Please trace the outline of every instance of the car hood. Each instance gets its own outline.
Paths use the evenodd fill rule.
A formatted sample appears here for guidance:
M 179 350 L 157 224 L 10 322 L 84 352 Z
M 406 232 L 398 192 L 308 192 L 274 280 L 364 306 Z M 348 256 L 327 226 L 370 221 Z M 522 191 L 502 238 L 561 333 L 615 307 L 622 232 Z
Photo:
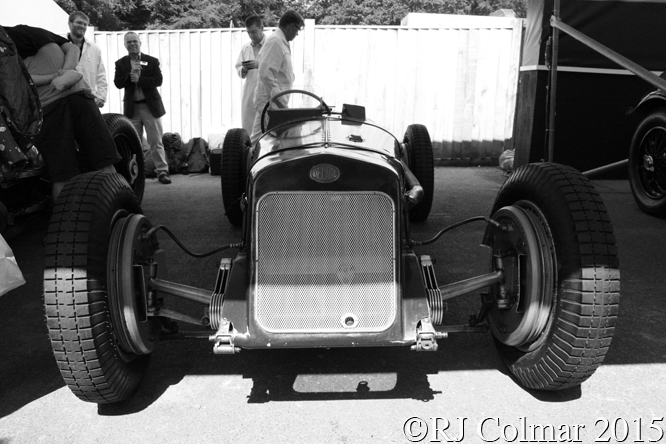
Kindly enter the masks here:
M 331 147 L 355 149 L 376 152 L 391 157 L 395 157 L 398 142 L 392 134 L 371 122 L 350 120 L 335 115 L 283 125 L 272 130 L 263 135 L 258 144 L 257 160 L 270 154 L 286 150 L 319 147 Z

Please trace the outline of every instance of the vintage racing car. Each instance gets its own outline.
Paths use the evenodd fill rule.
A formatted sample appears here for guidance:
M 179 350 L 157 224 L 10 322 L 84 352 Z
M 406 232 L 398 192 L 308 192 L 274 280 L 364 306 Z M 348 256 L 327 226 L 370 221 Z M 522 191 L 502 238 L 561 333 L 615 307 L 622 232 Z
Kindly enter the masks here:
M 603 202 L 590 181 L 569 167 L 546 163 L 523 165 L 504 183 L 488 215 L 465 220 L 443 229 L 430 240 L 413 239 L 409 225 L 428 219 L 435 191 L 432 144 L 426 127 L 410 124 L 401 140 L 364 117 L 364 107 L 347 105 L 335 113 L 317 96 L 298 90 L 317 102 L 287 109 L 274 106 L 288 92 L 273 97 L 265 109 L 265 134 L 252 146 L 244 129 L 229 130 L 223 143 L 221 183 L 225 212 L 231 224 L 243 227 L 239 242 L 215 249 L 210 255 L 232 248 L 236 256 L 220 259 L 215 289 L 194 288 L 169 280 L 157 234 L 171 231 L 148 220 L 125 180 L 117 174 L 89 173 L 69 181 L 55 205 L 46 242 L 44 293 L 46 316 L 53 351 L 65 383 L 81 400 L 108 404 L 129 398 L 141 382 L 150 356 L 163 338 L 200 338 L 209 340 L 216 354 L 234 354 L 244 349 L 404 346 L 416 351 L 437 351 L 439 341 L 456 332 L 490 332 L 503 360 L 518 382 L 528 388 L 548 390 L 576 387 L 592 375 L 608 351 L 618 313 L 620 273 L 613 229 Z M 419 247 L 439 240 L 444 233 L 467 222 L 487 225 L 479 252 L 487 268 L 479 275 L 459 282 L 437 283 L 432 258 L 418 253 Z M 443 324 L 443 307 L 448 299 L 465 296 L 478 299 L 478 308 L 465 326 Z M 183 299 L 200 304 L 201 318 L 181 312 L 168 302 Z M 192 324 L 179 331 L 177 323 Z
M 635 114 L 641 119 L 633 135 L 629 152 L 629 179 L 633 195 L 639 207 L 647 213 L 660 217 L 666 217 L 666 90 L 656 89 L 642 98 L 638 105 L 630 109 L 629 114 Z M 660 75 L 666 80 L 666 71 Z

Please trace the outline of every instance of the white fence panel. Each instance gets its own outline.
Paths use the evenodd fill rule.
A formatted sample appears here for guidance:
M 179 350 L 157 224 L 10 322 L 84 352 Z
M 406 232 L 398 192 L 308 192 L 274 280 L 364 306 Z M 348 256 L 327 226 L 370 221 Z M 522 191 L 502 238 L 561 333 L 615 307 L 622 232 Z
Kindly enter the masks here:
M 296 74 L 295 87 L 314 90 L 339 112 L 344 103 L 365 105 L 367 117 L 390 130 L 401 139 L 408 124 L 419 123 L 427 125 L 435 146 L 435 156 L 441 164 L 464 164 L 494 160 L 512 141 L 522 28 L 522 20 L 501 18 L 480 23 L 470 18 L 468 27 L 460 17 L 450 26 L 431 28 L 405 27 L 365 27 L 315 26 L 309 19 L 304 30 L 292 43 L 293 64 Z M 240 126 L 240 110 L 242 82 L 233 69 L 241 47 L 249 39 L 243 28 L 169 31 L 138 31 L 144 52 L 160 59 L 164 80 L 160 89 L 167 111 L 163 121 L 165 131 L 178 132 L 186 140 Z M 95 40 L 101 48 L 109 79 L 109 97 L 103 112 L 122 113 L 122 91 L 113 86 L 114 62 L 126 54 L 123 43 L 124 33 L 95 32 Z

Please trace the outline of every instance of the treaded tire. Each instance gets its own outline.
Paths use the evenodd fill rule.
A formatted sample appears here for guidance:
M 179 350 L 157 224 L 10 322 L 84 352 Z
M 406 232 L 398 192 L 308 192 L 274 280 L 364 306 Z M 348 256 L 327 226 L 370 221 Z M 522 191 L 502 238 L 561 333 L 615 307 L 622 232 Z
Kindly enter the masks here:
M 246 158 L 251 145 L 249 137 L 245 129 L 240 128 L 236 128 L 228 131 L 224 139 L 221 160 L 221 182 L 223 202 L 226 216 L 231 224 L 236 227 L 241 226 L 243 219 L 243 214 L 241 206 L 241 199 L 245 189 L 247 173 L 246 172 Z
M 409 214 L 411 222 L 422 222 L 427 220 L 432 206 L 434 191 L 434 164 L 432 143 L 427 129 L 424 125 L 418 124 L 412 124 L 407 127 L 403 141 L 407 145 L 408 161 L 408 166 L 423 188 L 424 192 L 422 200 L 410 210 Z
M 122 160 L 115 164 L 116 171 L 124 177 L 130 185 L 136 196 L 139 204 L 142 202 L 145 186 L 145 178 L 143 150 L 141 140 L 130 120 L 122 114 L 116 114 L 111 113 L 103 115 L 104 120 L 111 134 Z
M 652 113 L 639 124 L 633 136 L 630 148 L 629 159 L 629 180 L 636 203 L 646 213 L 666 219 L 666 110 L 661 109 Z
M 149 355 L 137 356 L 120 349 L 113 333 L 107 290 L 107 257 L 113 220 L 118 211 L 139 214 L 141 210 L 134 193 L 121 175 L 102 172 L 92 172 L 78 176 L 67 182 L 55 204 L 45 242 L 44 296 L 46 320 L 52 347 L 61 375 L 67 385 L 76 396 L 85 401 L 99 403 L 110 403 L 125 400 L 136 390 L 147 368 Z
M 574 169 L 556 164 L 541 163 L 521 166 L 501 187 L 492 210 L 492 215 L 501 208 L 525 201 L 535 205 L 542 214 L 550 234 L 554 252 L 553 274 L 558 278 L 552 281 L 553 291 L 547 322 L 534 341 L 521 347 L 507 346 L 493 335 L 501 357 L 513 375 L 527 388 L 545 390 L 564 389 L 577 386 L 590 377 L 602 362 L 608 350 L 615 328 L 619 304 L 620 272 L 614 233 L 604 203 L 591 182 Z

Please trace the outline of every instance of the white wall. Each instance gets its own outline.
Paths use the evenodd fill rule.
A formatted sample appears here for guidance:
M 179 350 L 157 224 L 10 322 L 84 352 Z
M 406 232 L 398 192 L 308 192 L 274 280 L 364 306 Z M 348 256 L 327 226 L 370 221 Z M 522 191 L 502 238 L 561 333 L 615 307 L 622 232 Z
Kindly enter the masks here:
M 342 26 L 316 26 L 308 19 L 305 29 L 292 43 L 292 55 L 296 78 L 294 85 L 303 89 L 312 88 L 339 112 L 344 103 L 366 105 L 366 115 L 401 139 L 408 125 L 414 123 L 426 124 L 434 143 L 435 156 L 440 163 L 464 164 L 482 159 L 496 159 L 512 142 L 522 28 L 522 20 L 497 17 L 454 16 L 455 23 L 448 26 L 386 27 Z M 167 112 L 163 119 L 164 131 L 179 132 L 184 140 L 197 136 L 206 137 L 220 129 L 240 126 L 240 105 L 242 82 L 235 72 L 234 67 L 241 45 L 249 39 L 243 28 L 227 29 L 160 31 L 139 31 L 143 51 L 160 59 L 164 80 L 161 90 Z M 95 40 L 101 48 L 109 79 L 109 96 L 103 112 L 122 113 L 122 91 L 113 86 L 114 62 L 126 54 L 123 41 L 124 32 L 95 32 Z

